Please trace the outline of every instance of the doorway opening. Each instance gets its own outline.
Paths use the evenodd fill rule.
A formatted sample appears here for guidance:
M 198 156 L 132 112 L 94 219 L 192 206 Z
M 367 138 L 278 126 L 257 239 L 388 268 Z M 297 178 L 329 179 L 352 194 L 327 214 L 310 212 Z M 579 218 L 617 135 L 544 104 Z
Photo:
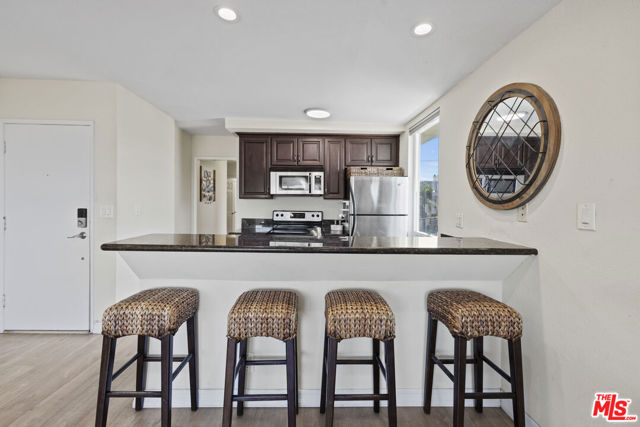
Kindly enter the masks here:
M 239 227 L 236 216 L 236 205 L 238 197 L 237 170 L 237 159 L 201 157 L 194 160 L 193 232 L 197 234 L 216 234 L 220 235 L 236 232 Z

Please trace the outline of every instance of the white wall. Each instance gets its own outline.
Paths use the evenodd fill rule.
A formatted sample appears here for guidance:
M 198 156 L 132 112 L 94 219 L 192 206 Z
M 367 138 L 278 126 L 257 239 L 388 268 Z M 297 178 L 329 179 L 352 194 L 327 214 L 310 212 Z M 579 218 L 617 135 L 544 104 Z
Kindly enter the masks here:
M 125 282 L 121 267 L 116 278 L 116 253 L 100 251 L 100 244 L 120 238 L 151 232 L 173 232 L 185 214 L 174 201 L 183 197 L 185 187 L 190 200 L 191 158 L 191 147 L 188 136 L 177 133 L 174 119 L 121 86 L 112 83 L 23 79 L 0 79 L 0 118 L 43 120 L 89 120 L 94 122 L 94 180 L 93 233 L 94 322 L 99 322 L 105 308 L 119 298 L 136 290 L 126 286 L 115 286 L 119 282 Z M 100 218 L 100 206 L 115 206 L 114 218 Z M 186 186 L 182 180 L 186 173 L 189 181 Z M 140 207 L 140 215 L 136 215 L 136 204 Z M 178 146 L 180 140 L 188 142 Z M 186 215 L 188 221 L 190 217 L 189 210 Z
M 523 340 L 526 410 L 538 424 L 546 426 L 582 426 L 591 424 L 590 410 L 596 391 L 617 391 L 622 397 L 634 399 L 631 413 L 639 413 L 640 383 L 636 365 L 640 348 L 637 327 L 640 322 L 640 278 L 636 242 L 640 236 L 638 217 L 640 186 L 640 144 L 637 127 L 640 108 L 640 3 L 636 1 L 565 0 L 510 43 L 426 110 L 441 107 L 440 156 L 440 231 L 456 235 L 489 237 L 536 247 L 541 252 L 531 266 L 536 274 L 515 273 L 505 284 L 504 300 L 522 313 L 524 320 Z M 519 81 L 539 84 L 555 99 L 561 115 L 563 137 L 560 155 L 554 172 L 543 190 L 529 205 L 528 223 L 517 223 L 515 211 L 496 211 L 483 206 L 472 194 L 465 175 L 465 147 L 469 130 L 475 115 L 487 96 L 503 85 Z M 576 226 L 576 202 L 597 202 L 597 232 L 577 231 Z M 455 228 L 456 212 L 464 212 L 464 230 Z
M 192 169 L 193 165 L 192 156 L 192 136 L 188 133 L 176 128 L 175 167 L 175 233 L 191 233 L 192 208 Z
M 15 79 L 0 78 L 0 118 L 42 120 L 89 120 L 94 122 L 94 224 L 92 240 L 93 254 L 94 302 L 94 310 L 96 317 L 101 317 L 103 310 L 115 300 L 115 254 L 104 252 L 99 249 L 101 244 L 116 239 L 116 218 L 101 218 L 98 214 L 100 205 L 116 206 L 116 85 L 112 83 Z
M 176 143 L 176 127 L 174 119 L 168 115 L 123 87 L 118 86 L 116 102 L 117 152 L 117 238 L 121 239 L 151 233 L 173 233 L 176 225 Z M 139 290 L 138 280 L 123 261 L 117 256 L 116 261 L 116 299 L 121 299 Z
M 206 203 L 202 201 L 197 201 L 197 233 L 202 234 L 227 234 L 227 160 L 206 160 L 200 162 L 203 168 L 211 169 L 215 171 L 215 201 L 211 203 Z
M 117 234 L 119 239 L 154 232 L 172 232 L 175 224 L 175 184 L 174 175 L 176 163 L 175 155 L 176 133 L 174 120 L 168 115 L 126 89 L 117 86 L 117 179 L 118 185 Z
M 239 225 L 242 218 L 271 218 L 272 211 L 278 209 L 323 210 L 326 219 L 337 219 L 342 203 L 338 200 L 326 200 L 321 197 L 276 197 L 272 199 L 240 199 L 236 201 L 237 220 Z M 239 138 L 235 136 L 213 136 L 193 135 L 193 157 L 214 157 L 238 159 L 239 149 Z

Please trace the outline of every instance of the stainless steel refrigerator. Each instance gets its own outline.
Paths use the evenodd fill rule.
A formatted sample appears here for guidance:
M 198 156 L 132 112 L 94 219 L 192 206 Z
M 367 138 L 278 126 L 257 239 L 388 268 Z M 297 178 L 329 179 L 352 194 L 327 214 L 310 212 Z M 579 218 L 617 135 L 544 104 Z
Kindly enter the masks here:
M 355 236 L 387 236 L 392 237 L 407 236 L 409 224 L 408 218 L 409 184 L 408 177 L 374 176 L 351 176 L 349 182 L 350 204 L 350 235 Z

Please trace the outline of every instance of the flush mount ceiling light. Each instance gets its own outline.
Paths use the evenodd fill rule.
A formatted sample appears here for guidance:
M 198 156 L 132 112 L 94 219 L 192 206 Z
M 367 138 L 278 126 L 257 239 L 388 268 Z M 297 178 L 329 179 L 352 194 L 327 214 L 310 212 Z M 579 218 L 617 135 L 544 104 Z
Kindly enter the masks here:
M 303 111 L 309 117 L 315 119 L 324 119 L 330 117 L 331 114 L 327 111 L 323 109 L 317 108 L 309 108 Z
M 424 36 L 430 33 L 431 32 L 433 28 L 431 24 L 427 23 L 421 23 L 414 26 L 413 30 L 413 34 L 417 36 Z
M 226 7 L 219 7 L 215 9 L 217 14 L 222 20 L 229 22 L 234 22 L 238 20 L 238 15 L 233 9 Z

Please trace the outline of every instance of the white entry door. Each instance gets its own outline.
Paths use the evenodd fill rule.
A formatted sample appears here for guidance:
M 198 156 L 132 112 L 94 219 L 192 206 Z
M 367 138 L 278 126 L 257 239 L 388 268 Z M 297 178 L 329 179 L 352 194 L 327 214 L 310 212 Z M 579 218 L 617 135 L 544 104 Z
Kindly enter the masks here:
M 86 125 L 4 124 L 5 156 L 5 212 L 6 222 L 4 256 L 5 284 L 5 330 L 90 330 L 90 243 L 89 228 L 79 228 L 78 219 L 86 211 L 87 222 L 91 217 L 91 188 L 93 127 Z

